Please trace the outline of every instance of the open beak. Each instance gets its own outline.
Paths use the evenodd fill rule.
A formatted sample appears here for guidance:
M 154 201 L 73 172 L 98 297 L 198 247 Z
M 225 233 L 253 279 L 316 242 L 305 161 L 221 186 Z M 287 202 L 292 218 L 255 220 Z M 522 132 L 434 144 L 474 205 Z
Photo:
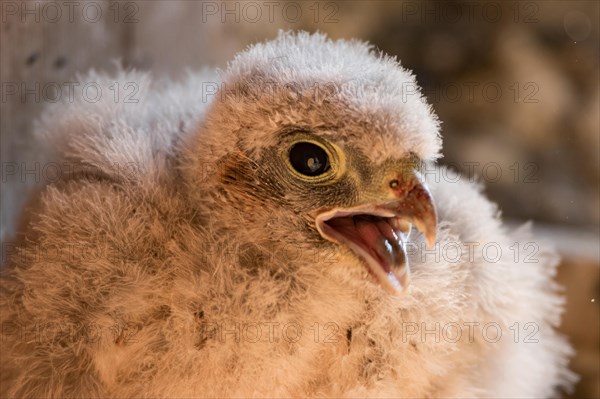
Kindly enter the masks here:
M 429 247 L 433 247 L 436 237 L 437 216 L 431 195 L 425 185 L 416 179 L 411 179 L 410 185 L 394 191 L 394 199 L 379 203 L 363 205 L 350 208 L 337 208 L 321 212 L 316 218 L 317 229 L 324 238 L 337 244 L 345 246 L 361 259 L 369 271 L 387 292 L 401 297 L 407 293 L 410 280 L 410 270 L 406 252 L 406 244 L 413 224 L 425 237 Z

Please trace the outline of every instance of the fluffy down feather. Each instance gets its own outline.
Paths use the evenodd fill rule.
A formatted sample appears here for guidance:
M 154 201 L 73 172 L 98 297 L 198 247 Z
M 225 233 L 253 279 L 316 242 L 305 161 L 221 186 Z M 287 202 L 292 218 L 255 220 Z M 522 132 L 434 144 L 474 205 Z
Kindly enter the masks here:
M 191 74 L 182 84 L 155 80 L 145 73 L 120 71 L 114 77 L 92 72 L 84 80 L 98 82 L 105 94 L 116 80 L 120 87 L 132 82 L 138 87 L 137 103 L 124 103 L 105 96 L 93 104 L 82 98 L 49 107 L 38 128 L 55 148 L 55 160 L 63 165 L 63 179 L 45 188 L 39 211 L 30 226 L 30 238 L 13 255 L 1 279 L 1 397 L 501 397 L 550 397 L 574 380 L 567 368 L 571 348 L 556 332 L 563 302 L 553 281 L 558 256 L 541 246 L 530 263 L 522 256 L 515 262 L 512 244 L 534 242 L 526 226 L 514 232 L 504 229 L 495 207 L 469 182 L 446 182 L 434 166 L 426 176 L 438 210 L 437 252 L 410 251 L 413 291 L 405 298 L 391 297 L 349 265 L 343 254 L 326 251 L 302 233 L 304 219 L 283 200 L 254 199 L 243 204 L 230 201 L 219 174 L 233 152 L 254 159 L 277 143 L 274 132 L 287 126 L 323 127 L 324 136 L 357 149 L 371 165 L 412 152 L 428 162 L 438 158 L 440 146 L 437 119 L 416 89 L 414 77 L 393 59 L 378 55 L 362 42 L 331 41 L 320 34 L 281 34 L 276 40 L 254 46 L 239 54 L 220 77 L 206 73 Z M 502 249 L 496 261 L 484 258 L 481 248 L 488 242 Z M 422 237 L 412 234 L 412 246 L 424 249 Z M 277 182 L 261 181 L 258 186 L 276 189 Z M 308 95 L 316 84 L 323 93 Z M 461 247 L 460 258 L 448 254 Z M 515 343 L 515 325 L 520 333 Z

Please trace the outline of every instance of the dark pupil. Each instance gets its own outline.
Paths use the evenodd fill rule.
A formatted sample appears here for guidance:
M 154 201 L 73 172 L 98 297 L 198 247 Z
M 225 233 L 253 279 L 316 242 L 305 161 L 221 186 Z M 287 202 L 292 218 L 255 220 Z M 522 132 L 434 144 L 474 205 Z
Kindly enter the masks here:
M 317 176 L 322 174 L 330 168 L 328 157 L 325 151 L 320 147 L 314 144 L 305 142 L 301 142 L 293 145 L 291 148 L 289 153 L 291 165 L 301 174 L 309 176 Z

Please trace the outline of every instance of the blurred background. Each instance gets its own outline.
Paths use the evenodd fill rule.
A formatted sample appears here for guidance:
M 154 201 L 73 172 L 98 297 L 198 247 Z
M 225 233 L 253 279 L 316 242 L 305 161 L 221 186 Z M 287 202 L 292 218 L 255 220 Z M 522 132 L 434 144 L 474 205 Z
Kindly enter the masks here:
M 321 1 L 71 1 L 4 1 L 0 1 L 0 65 L 1 93 L 0 124 L 2 179 L 0 216 L 4 258 L 5 244 L 13 241 L 31 189 L 50 180 L 35 150 L 34 123 L 45 103 L 58 101 L 78 74 L 92 69 L 113 71 L 116 59 L 125 66 L 148 70 L 159 76 L 167 75 L 176 79 L 188 69 L 194 70 L 206 65 L 222 67 L 235 53 L 254 42 L 275 37 L 279 29 L 322 31 L 334 38 L 358 38 L 372 42 L 379 50 L 398 56 L 404 66 L 413 70 L 443 124 L 444 147 L 442 163 L 485 185 L 486 194 L 498 204 L 506 220 L 515 225 L 533 219 L 536 235 L 553 242 L 563 256 L 558 278 L 565 287 L 568 300 L 562 328 L 578 350 L 571 367 L 582 377 L 572 397 L 600 397 L 599 307 L 600 295 L 600 196 L 599 3 L 595 1 Z

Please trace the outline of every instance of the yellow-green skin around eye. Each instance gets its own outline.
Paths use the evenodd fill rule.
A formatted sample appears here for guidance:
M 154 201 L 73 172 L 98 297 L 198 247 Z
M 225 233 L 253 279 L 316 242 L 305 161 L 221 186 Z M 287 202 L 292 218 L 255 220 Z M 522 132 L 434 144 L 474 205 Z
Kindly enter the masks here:
M 275 172 L 281 180 L 282 184 L 286 185 L 290 191 L 296 191 L 299 199 L 314 208 L 303 208 L 307 212 L 313 213 L 318 208 L 348 207 L 373 202 L 382 202 L 389 198 L 388 181 L 399 173 L 408 179 L 418 172 L 421 162 L 413 155 L 400 159 L 390 159 L 375 166 L 361 151 L 349 145 L 341 146 L 332 140 L 321 137 L 318 133 L 296 132 L 284 136 L 277 148 L 271 148 L 264 152 L 263 159 L 259 164 L 270 165 L 274 170 L 264 174 Z M 327 172 L 317 176 L 307 176 L 300 173 L 291 165 L 289 158 L 289 149 L 295 144 L 300 142 L 307 142 L 315 144 L 324 150 L 329 158 L 330 168 Z M 273 163 L 270 159 L 275 152 L 280 155 Z M 308 192 L 312 199 L 302 199 Z

